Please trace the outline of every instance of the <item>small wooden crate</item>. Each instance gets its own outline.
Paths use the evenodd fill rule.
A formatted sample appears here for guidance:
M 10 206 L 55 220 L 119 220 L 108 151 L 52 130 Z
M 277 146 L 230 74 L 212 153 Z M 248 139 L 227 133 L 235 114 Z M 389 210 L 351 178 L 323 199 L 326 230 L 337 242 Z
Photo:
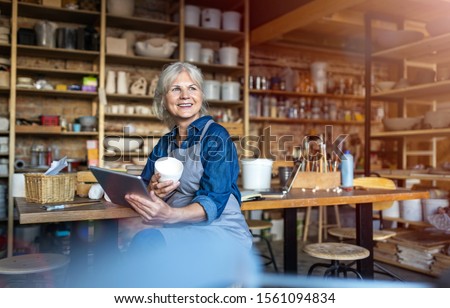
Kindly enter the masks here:
M 45 175 L 41 173 L 24 173 L 25 181 L 25 194 L 27 202 L 38 203 L 42 204 L 49 203 L 73 201 L 75 193 L 75 178 L 73 174 Z
M 94 183 L 98 183 L 95 177 L 91 171 L 80 171 L 78 172 L 77 173 L 77 177 L 76 190 L 77 196 L 82 197 L 88 197 L 90 188 L 91 188 Z
M 293 188 L 307 188 L 311 189 L 315 188 L 322 189 L 329 189 L 334 188 L 340 186 L 341 180 L 341 172 L 330 172 L 326 173 L 312 172 L 299 172 L 296 177 L 293 184 Z

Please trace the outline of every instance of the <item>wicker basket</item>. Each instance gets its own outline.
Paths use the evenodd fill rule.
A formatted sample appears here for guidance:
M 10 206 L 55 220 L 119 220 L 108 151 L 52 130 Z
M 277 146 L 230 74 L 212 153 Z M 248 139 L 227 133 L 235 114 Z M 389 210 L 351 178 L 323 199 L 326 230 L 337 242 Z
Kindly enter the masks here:
M 62 202 L 73 201 L 75 193 L 75 179 L 76 175 L 70 174 L 66 174 L 52 175 L 48 176 L 41 173 L 24 173 L 25 183 L 26 201 L 30 202 L 43 204 L 47 203 Z

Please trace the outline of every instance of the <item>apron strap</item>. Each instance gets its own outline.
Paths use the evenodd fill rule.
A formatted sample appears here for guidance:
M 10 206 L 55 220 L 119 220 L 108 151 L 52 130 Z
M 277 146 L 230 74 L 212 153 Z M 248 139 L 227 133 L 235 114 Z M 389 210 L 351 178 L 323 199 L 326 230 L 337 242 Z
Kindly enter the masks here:
M 202 140 L 206 133 L 210 125 L 215 122 L 214 120 L 210 119 L 205 125 L 203 129 L 202 130 L 199 140 L 200 141 Z M 173 143 L 171 141 L 169 144 L 168 153 L 168 157 L 169 155 L 170 157 L 173 150 L 173 146 L 172 148 Z

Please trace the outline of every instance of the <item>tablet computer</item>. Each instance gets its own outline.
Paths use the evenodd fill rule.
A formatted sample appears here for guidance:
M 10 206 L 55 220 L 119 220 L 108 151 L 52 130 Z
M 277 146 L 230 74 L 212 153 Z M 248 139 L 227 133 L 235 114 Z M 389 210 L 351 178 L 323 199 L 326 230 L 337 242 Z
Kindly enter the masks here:
M 125 206 L 130 206 L 128 202 L 124 199 L 126 194 L 131 193 L 143 196 L 148 196 L 149 194 L 146 185 L 140 176 L 133 175 L 121 172 L 99 167 L 91 166 L 89 168 L 107 195 L 113 203 Z

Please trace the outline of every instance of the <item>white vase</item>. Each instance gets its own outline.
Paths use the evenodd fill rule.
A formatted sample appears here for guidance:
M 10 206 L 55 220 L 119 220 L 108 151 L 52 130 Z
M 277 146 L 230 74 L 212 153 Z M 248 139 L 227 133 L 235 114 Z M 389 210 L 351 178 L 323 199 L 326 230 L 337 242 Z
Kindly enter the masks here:
M 128 73 L 127 73 L 123 71 L 119 71 L 117 77 L 117 93 L 120 94 L 128 94 Z
M 115 15 L 124 16 L 129 16 L 127 17 L 133 16 L 134 12 L 134 7 L 135 1 L 133 0 L 107 0 L 107 5 L 108 13 Z
M 112 94 L 116 93 L 116 75 L 115 71 L 108 71 L 107 77 L 106 80 L 106 88 L 105 90 L 107 94 Z

